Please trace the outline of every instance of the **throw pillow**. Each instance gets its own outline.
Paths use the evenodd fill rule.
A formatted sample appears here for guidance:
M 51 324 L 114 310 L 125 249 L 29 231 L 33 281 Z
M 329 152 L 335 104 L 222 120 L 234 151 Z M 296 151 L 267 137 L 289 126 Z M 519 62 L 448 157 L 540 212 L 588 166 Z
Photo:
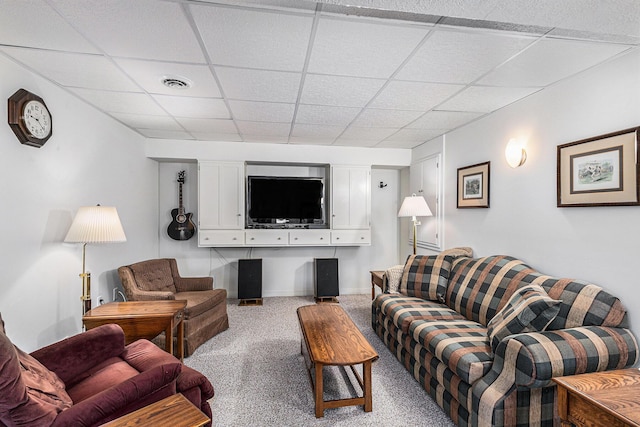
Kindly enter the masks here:
M 526 332 L 539 332 L 544 330 L 553 320 L 558 315 L 561 301 L 550 298 L 541 286 L 532 284 L 523 287 L 515 291 L 506 304 L 489 322 L 487 326 L 490 344 L 494 352 L 501 341 L 509 335 Z
M 385 275 L 386 285 L 384 289 L 385 293 L 398 293 L 399 288 L 404 269 L 404 265 L 397 265 L 392 267 L 391 267 L 385 271 Z
M 445 294 L 449 278 L 452 260 L 452 257 L 447 255 L 428 256 L 422 255 L 410 255 L 405 264 L 399 290 L 400 293 L 406 295 L 434 301 L 439 301 L 439 295 Z
M 55 419 L 58 413 L 72 405 L 72 401 L 64 389 L 64 385 L 54 372 L 50 371 L 31 356 L 23 352 L 13 345 L 4 332 L 4 328 L 0 326 L 0 421 L 9 425 L 23 426 L 50 425 Z M 3 324 L 0 316 L 0 324 Z

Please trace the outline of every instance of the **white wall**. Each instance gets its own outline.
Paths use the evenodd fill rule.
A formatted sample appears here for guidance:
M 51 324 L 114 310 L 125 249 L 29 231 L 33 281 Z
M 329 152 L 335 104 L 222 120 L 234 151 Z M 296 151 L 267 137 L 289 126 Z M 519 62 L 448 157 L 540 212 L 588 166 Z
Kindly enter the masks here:
M 40 149 L 20 144 L 7 124 L 0 125 L 0 142 L 2 149 L 0 160 L 0 201 L 0 222 L 3 226 L 0 249 L 0 312 L 5 321 L 8 335 L 16 345 L 27 352 L 81 331 L 81 282 L 78 275 L 81 271 L 81 245 L 62 243 L 78 207 L 98 204 L 116 206 L 128 239 L 126 243 L 87 246 L 87 270 L 92 273 L 92 296 L 95 304 L 100 294 L 109 302 L 112 288 L 118 284 L 116 268 L 141 257 L 154 257 L 157 253 L 157 162 L 145 158 L 143 138 L 63 91 L 0 55 L 0 98 L 5 100 L 21 87 L 42 96 L 53 115 L 53 137 Z M 7 118 L 7 103 L 3 100 L 0 115 Z
M 620 298 L 628 309 L 633 330 L 640 336 L 640 315 L 636 261 L 640 231 L 640 207 L 592 207 L 556 208 L 556 149 L 558 145 L 640 125 L 640 52 L 636 51 L 592 69 L 569 81 L 563 82 L 501 110 L 486 118 L 446 135 L 445 150 L 445 247 L 472 246 L 476 255 L 507 254 L 520 258 L 539 271 L 555 276 L 583 279 L 599 285 Z M 456 209 L 456 168 L 491 161 L 490 209 Z M 521 168 L 511 169 L 504 160 L 505 145 L 511 137 L 528 136 L 527 161 Z M 431 143 L 439 146 L 440 140 Z
M 339 285 L 341 294 L 367 293 L 371 290 L 369 270 L 383 269 L 398 262 L 398 225 L 397 218 L 400 170 L 394 169 L 372 168 L 372 245 L 360 247 L 207 248 L 198 248 L 196 236 L 186 241 L 175 241 L 168 237 L 166 229 L 171 221 L 171 209 L 176 208 L 178 202 L 177 171 L 186 170 L 186 182 L 183 188 L 183 200 L 186 211 L 194 214 L 194 221 L 197 225 L 197 164 L 192 162 L 162 162 L 159 166 L 159 253 L 161 257 L 176 257 L 182 276 L 213 276 L 216 288 L 226 288 L 230 298 L 237 298 L 237 259 L 263 258 L 263 297 L 280 296 L 313 295 L 313 258 L 339 258 Z M 274 145 L 273 149 L 288 150 L 286 145 Z M 379 189 L 380 180 L 388 185 Z

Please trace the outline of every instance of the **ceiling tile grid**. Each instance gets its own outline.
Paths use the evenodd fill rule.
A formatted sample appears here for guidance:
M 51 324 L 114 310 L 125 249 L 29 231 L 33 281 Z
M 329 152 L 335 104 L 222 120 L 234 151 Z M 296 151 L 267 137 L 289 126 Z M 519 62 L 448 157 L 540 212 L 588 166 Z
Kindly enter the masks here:
M 483 0 L 475 3 L 449 2 L 394 2 L 392 11 L 381 7 L 381 0 L 324 0 L 301 2 L 289 0 L 109 0 L 5 0 L 0 3 L 0 53 L 21 64 L 146 137 L 192 140 L 412 148 L 640 46 L 640 3 L 633 0 L 613 0 L 606 5 L 596 0 L 564 0 Z M 162 84 L 165 78 L 182 80 L 186 88 Z

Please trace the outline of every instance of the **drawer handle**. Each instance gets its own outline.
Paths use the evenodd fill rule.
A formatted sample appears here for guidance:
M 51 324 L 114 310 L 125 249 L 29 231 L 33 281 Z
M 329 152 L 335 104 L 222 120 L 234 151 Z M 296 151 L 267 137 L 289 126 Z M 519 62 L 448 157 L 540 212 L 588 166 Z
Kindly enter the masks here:
M 337 237 L 336 236 L 336 240 L 339 240 L 341 238 Z
M 233 237 L 232 240 L 235 240 L 233 241 L 237 240 L 237 237 Z
M 277 240 L 281 240 L 281 237 L 278 237 Z
M 240 217 L 241 215 L 242 214 L 238 213 L 237 216 Z
M 321 237 L 320 236 L 320 240 L 323 240 L 325 238 Z
M 361 236 L 361 240 L 364 240 L 364 236 Z
M 254 240 L 256 238 L 253 237 L 249 240 Z
M 298 240 L 298 237 L 295 237 L 294 240 Z
M 209 240 L 209 237 L 205 237 L 205 240 Z

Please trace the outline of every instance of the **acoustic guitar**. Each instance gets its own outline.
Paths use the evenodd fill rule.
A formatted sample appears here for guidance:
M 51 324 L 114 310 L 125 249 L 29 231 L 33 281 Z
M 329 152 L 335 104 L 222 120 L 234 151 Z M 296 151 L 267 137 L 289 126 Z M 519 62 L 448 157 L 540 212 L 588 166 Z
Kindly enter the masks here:
M 196 228 L 192 220 L 192 213 L 185 213 L 185 209 L 183 205 L 183 198 L 182 187 L 185 182 L 185 170 L 178 172 L 177 182 L 179 183 L 179 208 L 171 210 L 172 221 L 167 228 L 167 232 L 170 237 L 175 240 L 189 240 L 195 234 Z

